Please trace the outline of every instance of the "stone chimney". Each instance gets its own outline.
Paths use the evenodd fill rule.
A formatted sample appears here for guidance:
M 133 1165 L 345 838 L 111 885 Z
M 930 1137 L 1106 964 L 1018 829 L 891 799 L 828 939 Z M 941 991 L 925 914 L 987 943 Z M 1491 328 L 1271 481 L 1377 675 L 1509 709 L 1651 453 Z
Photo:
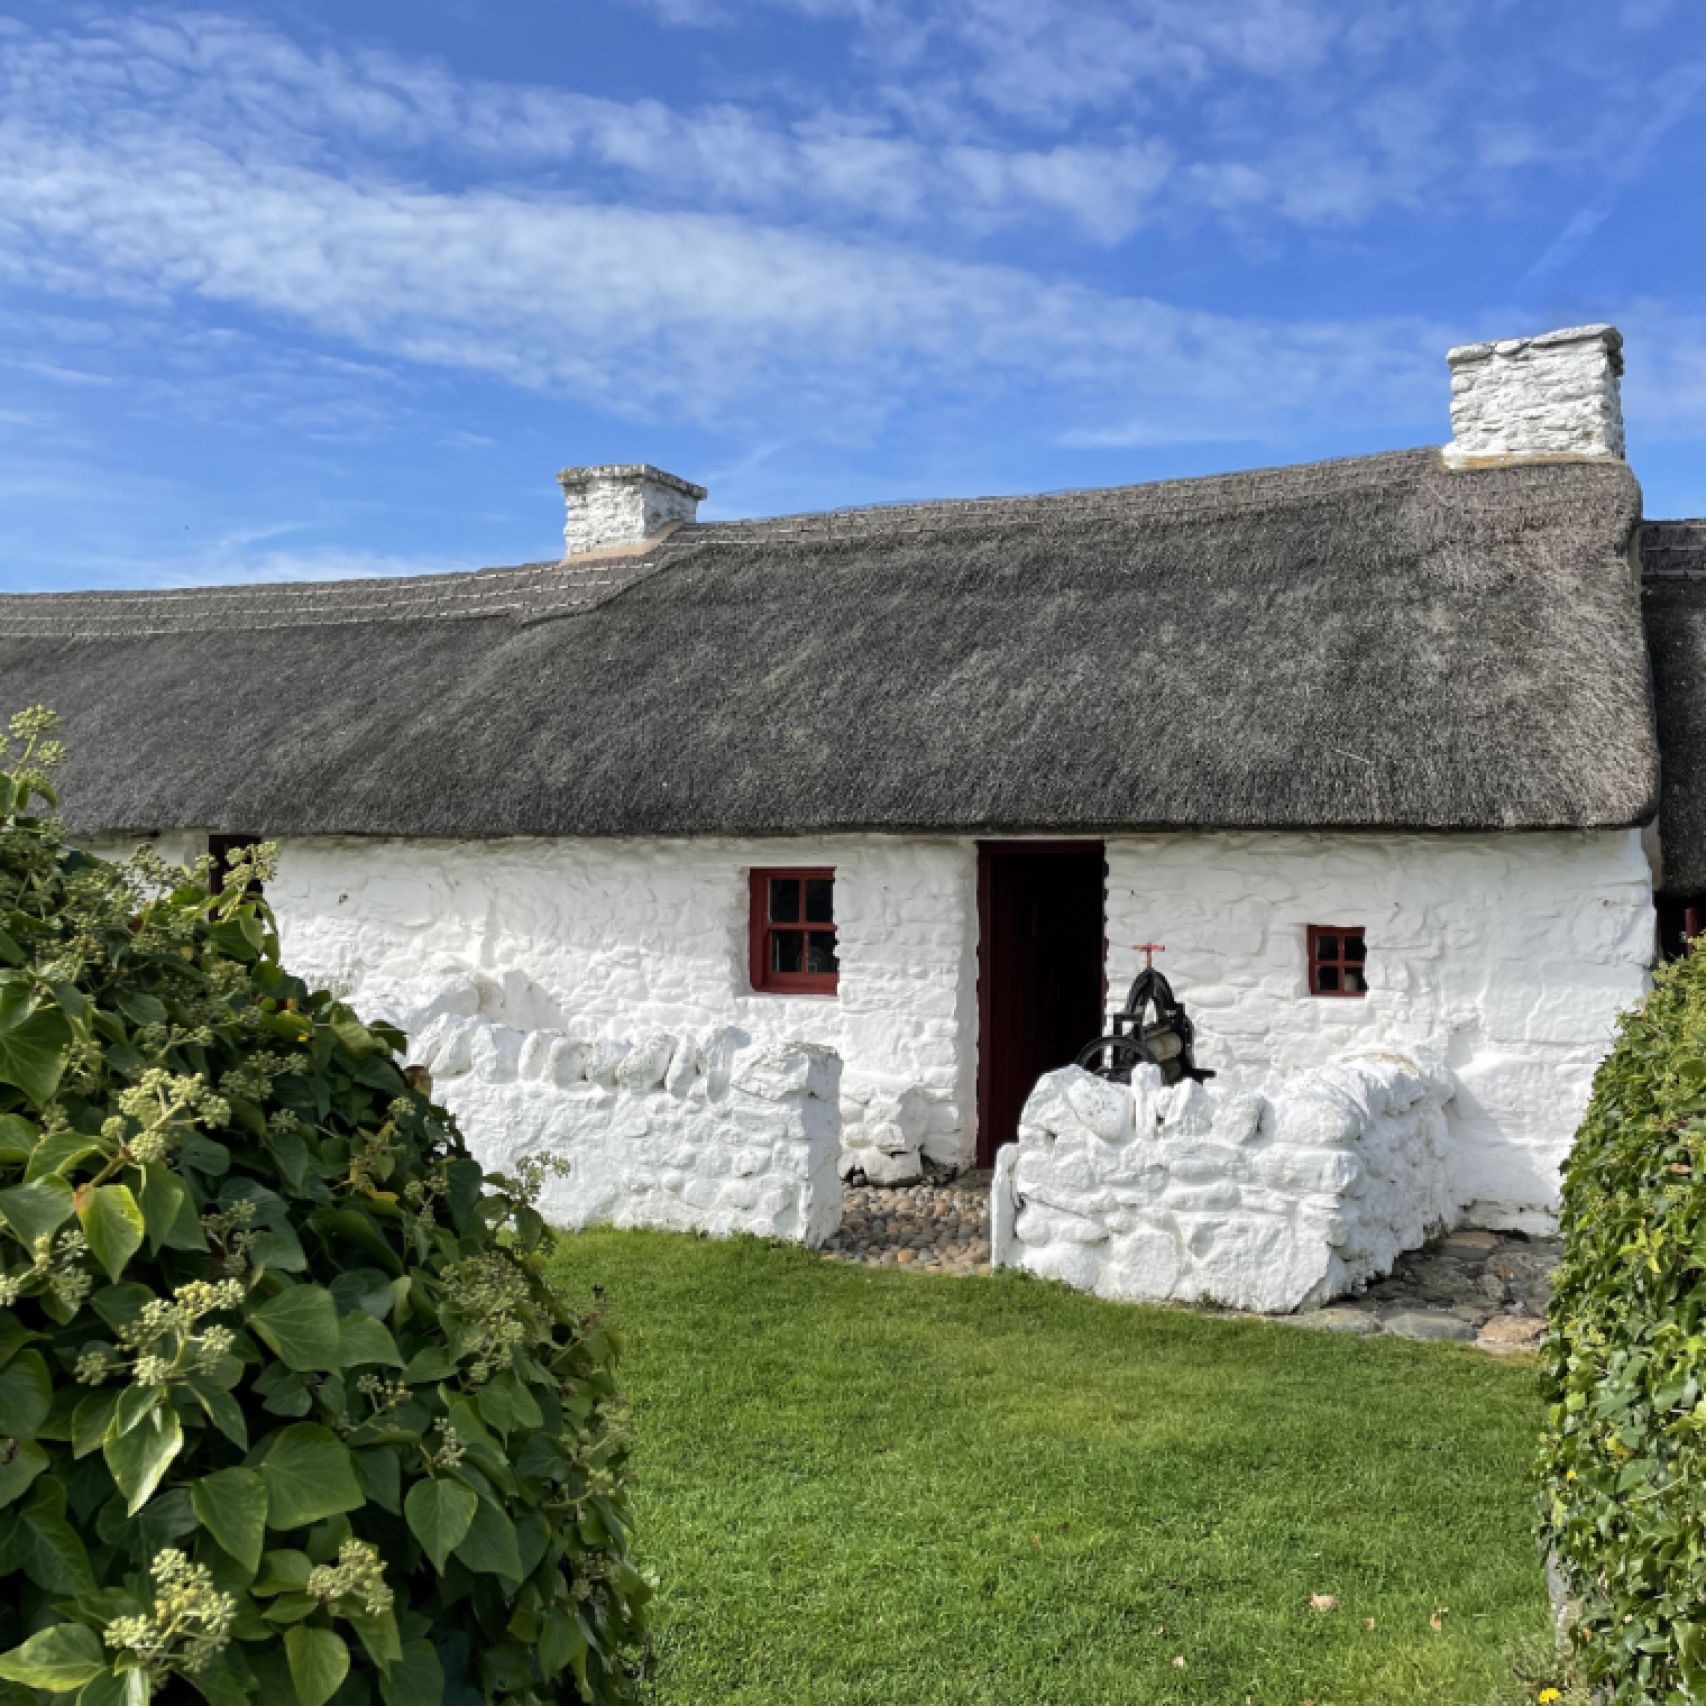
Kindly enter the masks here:
M 669 522 L 694 520 L 698 503 L 706 498 L 707 490 L 647 464 L 568 468 L 558 475 L 568 505 L 565 531 L 566 555 L 571 557 L 602 548 L 636 546 Z
M 1624 434 L 1619 383 L 1623 368 L 1621 334 L 1611 325 L 1592 325 L 1519 338 L 1466 345 L 1450 351 L 1453 441 L 1443 451 L 1448 465 L 1459 467 L 1499 461 L 1557 458 L 1623 458 Z

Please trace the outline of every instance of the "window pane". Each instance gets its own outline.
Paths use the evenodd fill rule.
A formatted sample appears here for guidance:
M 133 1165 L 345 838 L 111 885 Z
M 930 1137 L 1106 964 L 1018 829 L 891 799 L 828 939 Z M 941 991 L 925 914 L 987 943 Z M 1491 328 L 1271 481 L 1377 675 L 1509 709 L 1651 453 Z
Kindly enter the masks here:
M 834 923 L 833 900 L 833 878 L 811 878 L 805 880 L 805 918 L 809 923 Z
M 798 973 L 802 968 L 802 932 L 784 930 L 771 933 L 771 970 L 780 973 Z
M 1359 968 L 1352 966 L 1347 966 L 1345 970 L 1345 988 L 1348 993 L 1363 993 L 1367 989 L 1362 972 Z
M 809 933 L 809 950 L 808 969 L 814 973 L 838 973 L 838 961 L 835 936 L 833 932 L 814 931 Z
M 1359 934 L 1347 934 L 1344 939 L 1344 958 L 1351 962 L 1362 962 L 1366 955 L 1365 938 Z
M 771 878 L 769 882 L 769 903 L 768 918 L 774 922 L 799 922 L 800 881 L 796 878 Z
M 1339 939 L 1338 935 L 1321 934 L 1316 937 L 1316 958 L 1321 961 L 1331 961 L 1339 958 Z
M 1337 966 L 1322 965 L 1317 968 L 1317 987 L 1323 991 L 1339 991 L 1339 970 Z

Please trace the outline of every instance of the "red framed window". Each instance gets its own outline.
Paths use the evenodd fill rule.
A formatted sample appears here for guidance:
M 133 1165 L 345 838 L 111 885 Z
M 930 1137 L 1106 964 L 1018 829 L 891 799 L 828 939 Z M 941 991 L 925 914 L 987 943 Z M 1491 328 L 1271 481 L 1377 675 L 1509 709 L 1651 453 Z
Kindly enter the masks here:
M 762 868 L 750 872 L 750 929 L 751 983 L 754 990 L 781 993 L 836 994 L 839 980 L 833 868 Z
M 1363 927 L 1311 925 L 1308 929 L 1309 990 L 1312 995 L 1332 997 L 1362 997 L 1367 995 L 1365 931 Z

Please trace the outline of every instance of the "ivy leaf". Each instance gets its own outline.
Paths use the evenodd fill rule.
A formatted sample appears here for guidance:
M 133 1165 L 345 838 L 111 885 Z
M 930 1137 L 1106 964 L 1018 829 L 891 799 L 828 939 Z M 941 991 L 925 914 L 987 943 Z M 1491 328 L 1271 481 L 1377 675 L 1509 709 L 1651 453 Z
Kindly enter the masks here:
M 387 1671 L 402 1658 L 402 1647 L 394 1612 L 388 1609 L 376 1615 L 357 1609 L 344 1614 L 346 1620 L 357 1633 L 368 1655 L 382 1672 Z
M 106 1668 L 106 1656 L 99 1636 L 82 1624 L 59 1623 L 42 1630 L 21 1645 L 0 1657 L 0 1678 L 56 1693 L 68 1692 L 85 1685 Z
M 269 1523 L 278 1530 L 299 1527 L 326 1517 L 357 1509 L 364 1501 L 347 1448 L 325 1427 L 311 1423 L 295 1423 L 278 1433 L 258 1466 L 269 1496 Z
M 259 1568 L 267 1523 L 268 1501 L 267 1485 L 260 1474 L 250 1469 L 235 1467 L 218 1471 L 195 1482 L 191 1489 L 192 1506 L 198 1519 L 225 1551 L 252 1573 Z
M 16 1439 L 33 1436 L 47 1416 L 52 1400 L 52 1384 L 48 1366 L 39 1352 L 32 1349 L 20 1353 L 0 1371 L 0 1435 Z
M 26 1247 L 32 1250 L 37 1239 L 53 1232 L 74 1213 L 74 1192 L 70 1183 L 56 1174 L 0 1191 L 0 1215 Z
M 139 1198 L 151 1250 L 156 1252 L 163 1246 L 181 1250 L 198 1251 L 206 1248 L 206 1240 L 187 1185 L 170 1167 L 155 1163 L 145 1167 Z
M 17 1113 L 0 1116 L 0 1163 L 11 1164 L 26 1163 L 39 1139 L 39 1128 L 32 1122 Z
M 0 1467 L 0 1506 L 9 1505 L 26 1492 L 37 1476 L 48 1467 L 49 1458 L 45 1449 L 34 1440 L 13 1440 L 12 1454 Z
M 395 1515 L 402 1515 L 400 1480 L 400 1466 L 396 1452 L 387 1446 L 356 1450 L 353 1454 L 357 1477 L 368 1499 Z
M 428 1640 L 412 1640 L 404 1647 L 401 1659 L 380 1677 L 380 1692 L 387 1706 L 442 1706 L 444 1695 L 444 1676 L 437 1652 Z
M 169 1404 L 157 1406 L 130 1431 L 120 1434 L 111 1430 L 103 1446 L 103 1455 L 116 1484 L 127 1499 L 127 1515 L 134 1516 L 153 1494 L 163 1476 L 184 1445 L 184 1435 L 177 1411 Z
M 212 1424 L 241 1450 L 246 1452 L 249 1445 L 247 1423 L 241 1407 L 228 1391 L 216 1386 L 205 1374 L 187 1376 L 185 1383 L 199 1402 Z
M 26 1181 L 32 1181 L 54 1173 L 67 1174 L 81 1160 L 100 1151 L 100 1143 L 85 1134 L 67 1132 L 39 1140 L 28 1158 L 25 1174 Z
M 348 1368 L 364 1364 L 377 1364 L 399 1368 L 405 1365 L 391 1334 L 384 1324 L 365 1311 L 339 1317 L 342 1367 Z
M 37 1006 L 29 978 L 15 976 L 0 986 L 0 1082 L 17 1087 L 35 1109 L 43 1106 L 55 1094 L 65 1066 L 73 1029 L 57 1006 Z
M 96 1389 L 78 1402 L 71 1415 L 71 1440 L 73 1457 L 79 1459 L 88 1455 L 102 1445 L 112 1422 L 121 1394 L 116 1388 Z
M 499 1506 L 487 1500 L 478 1500 L 474 1519 L 466 1536 L 454 1550 L 454 1555 L 472 1571 L 500 1576 L 519 1583 L 524 1576 L 514 1523 Z
M 153 1691 L 148 1672 L 139 1668 L 123 1671 L 106 1670 L 90 1682 L 78 1696 L 77 1706 L 148 1706 Z M 198 1672 L 195 1679 L 198 1686 L 204 1681 L 205 1672 Z
M 337 1370 L 342 1358 L 342 1344 L 335 1304 L 329 1292 L 317 1286 L 292 1285 L 250 1311 L 249 1322 L 289 1369 L 301 1372 Z
M 448 1557 L 470 1531 L 480 1501 L 472 1490 L 458 1483 L 429 1479 L 417 1483 L 410 1490 L 405 1501 L 405 1514 L 409 1527 L 433 1561 L 436 1570 L 442 1575 Z
M 342 1638 L 331 1630 L 296 1625 L 285 1632 L 285 1646 L 291 1677 L 300 1706 L 322 1706 L 337 1692 L 349 1670 L 350 1662 L 348 1649 Z
M 127 1184 L 109 1184 L 90 1190 L 86 1185 L 76 1192 L 77 1212 L 91 1251 L 113 1281 L 118 1280 L 131 1256 L 142 1246 L 145 1230 L 143 1213 Z
M 64 1493 L 52 1477 L 39 1482 L 29 1504 L 20 1512 L 15 1527 L 8 1522 L 10 1547 L 28 1578 L 49 1593 L 74 1595 L 94 1590 L 95 1583 L 85 1546 L 64 1517 Z

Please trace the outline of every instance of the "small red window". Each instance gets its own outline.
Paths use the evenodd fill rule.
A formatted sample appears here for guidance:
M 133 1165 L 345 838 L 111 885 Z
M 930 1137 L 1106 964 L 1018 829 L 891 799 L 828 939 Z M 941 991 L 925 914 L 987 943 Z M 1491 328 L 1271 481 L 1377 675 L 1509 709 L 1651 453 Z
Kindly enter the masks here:
M 750 933 L 751 983 L 754 990 L 784 993 L 836 994 L 839 974 L 834 903 L 834 872 L 832 868 L 793 869 L 754 869 L 750 874 Z
M 1363 997 L 1367 992 L 1365 964 L 1366 948 L 1364 927 L 1308 926 L 1309 989 L 1312 995 L 1336 997 Z

